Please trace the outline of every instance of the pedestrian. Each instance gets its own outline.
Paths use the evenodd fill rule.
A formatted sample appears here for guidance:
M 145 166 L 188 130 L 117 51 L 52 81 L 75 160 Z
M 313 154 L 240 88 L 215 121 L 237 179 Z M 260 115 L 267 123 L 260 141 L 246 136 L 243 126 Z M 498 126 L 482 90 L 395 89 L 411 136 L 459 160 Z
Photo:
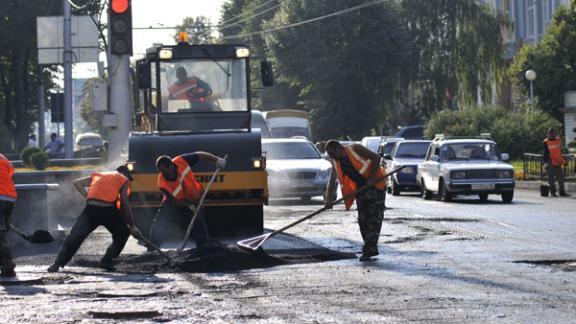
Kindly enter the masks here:
M 14 168 L 11 162 L 2 154 L 0 154 L 0 276 L 5 277 L 12 277 L 16 276 L 15 270 L 15 265 L 13 261 L 10 249 L 7 243 L 7 237 L 10 227 L 10 218 L 17 198 L 17 194 L 12 177 L 14 173 Z
M 556 190 L 556 186 L 555 182 L 558 181 L 559 195 L 563 197 L 569 197 L 565 190 L 564 181 L 563 166 L 567 163 L 562 154 L 562 145 L 561 140 L 554 128 L 549 128 L 547 137 L 543 140 L 543 157 L 542 159 L 545 165 L 550 193 L 552 197 L 557 197 Z
M 67 264 L 77 251 L 86 238 L 100 225 L 104 226 L 112 235 L 112 242 L 99 263 L 99 267 L 109 271 L 114 271 L 113 259 L 119 256 L 125 245 L 131 233 L 137 237 L 141 236 L 133 221 L 129 201 L 129 184 L 133 179 L 127 167 L 123 164 L 114 171 L 93 173 L 91 176 L 78 179 L 73 183 L 75 187 L 87 200 L 85 208 L 77 219 L 70 233 L 63 244 L 53 264 L 48 268 L 48 272 L 56 272 Z M 89 187 L 88 192 L 84 187 Z
M 349 199 L 345 200 L 346 209 L 349 210 L 354 201 L 357 200 L 358 218 L 358 223 L 364 243 L 359 261 L 372 261 L 371 257 L 379 254 L 377 245 L 383 220 L 386 182 L 384 169 L 380 164 L 380 156 L 360 144 L 343 145 L 334 139 L 326 142 L 326 152 L 332 160 L 333 167 L 327 187 L 326 198 L 331 193 L 335 185 L 336 176 L 338 177 L 343 196 L 349 195 L 359 188 L 366 186 L 368 187 Z M 328 198 L 324 206 L 332 209 L 332 203 Z
M 36 139 L 36 135 L 35 134 L 31 134 L 30 133 L 29 138 L 27 145 L 29 147 L 38 147 L 38 144 Z
M 56 133 L 52 133 L 50 137 L 50 142 L 44 147 L 44 151 L 48 150 L 50 158 L 64 158 L 64 146 L 65 146 L 64 142 L 60 139 Z
M 224 168 L 226 164 L 226 160 L 206 152 L 199 152 L 183 154 L 171 159 L 169 156 L 164 155 L 159 157 L 156 162 L 156 166 L 159 172 L 158 179 L 158 188 L 163 194 L 163 201 L 155 217 L 149 234 L 152 241 L 160 245 L 168 236 L 174 236 L 169 226 L 176 224 L 177 228 L 186 230 L 198 206 L 199 201 L 203 193 L 203 189 L 199 182 L 197 181 L 191 168 L 200 160 L 210 161 L 220 168 Z M 209 240 L 209 236 L 207 226 L 202 212 L 200 209 L 192 229 L 192 236 L 194 239 L 197 247 L 204 247 Z M 154 225 L 157 221 L 160 225 Z

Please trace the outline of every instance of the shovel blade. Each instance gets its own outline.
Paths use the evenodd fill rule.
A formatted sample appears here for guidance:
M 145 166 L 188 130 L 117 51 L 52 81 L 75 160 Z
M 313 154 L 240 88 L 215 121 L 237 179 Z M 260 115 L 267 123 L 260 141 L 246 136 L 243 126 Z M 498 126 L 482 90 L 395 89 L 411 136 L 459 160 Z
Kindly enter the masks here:
M 257 251 L 260 247 L 271 235 L 271 233 L 267 233 L 269 234 L 266 234 L 254 237 L 239 241 L 236 243 L 238 247 L 249 252 L 253 252 Z
M 50 243 L 54 241 L 54 239 L 52 235 L 47 231 L 43 230 L 37 230 L 31 235 L 27 237 L 27 240 L 32 243 Z

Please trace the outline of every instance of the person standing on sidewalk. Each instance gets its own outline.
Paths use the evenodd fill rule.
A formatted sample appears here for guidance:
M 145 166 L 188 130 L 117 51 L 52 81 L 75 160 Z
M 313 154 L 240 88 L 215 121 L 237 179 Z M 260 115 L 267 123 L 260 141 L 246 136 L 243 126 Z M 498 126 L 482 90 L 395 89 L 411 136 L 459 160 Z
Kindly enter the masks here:
M 558 181 L 559 195 L 565 197 L 570 196 L 565 192 L 564 180 L 563 167 L 566 162 L 562 153 L 562 143 L 554 128 L 550 128 L 548 131 L 548 135 L 543 142 L 543 161 L 545 164 L 545 168 L 547 175 L 550 192 L 552 197 L 557 197 L 555 181 Z
M 384 168 L 380 166 L 380 156 L 360 144 L 342 145 L 337 140 L 329 140 L 326 144 L 326 152 L 330 157 L 334 166 L 327 186 L 326 197 L 330 197 L 335 185 L 336 175 L 339 180 L 343 196 L 349 195 L 359 188 L 366 186 L 368 187 L 354 196 L 344 201 L 348 211 L 353 202 L 357 200 L 358 222 L 364 243 L 359 261 L 372 261 L 371 257 L 379 254 L 377 245 L 380 234 L 384 213 L 384 207 L 386 184 Z M 325 208 L 332 208 L 332 201 L 328 198 L 325 203 Z
M 100 225 L 104 226 L 112 235 L 112 242 L 100 262 L 99 267 L 109 271 L 114 271 L 113 259 L 119 256 L 132 232 L 138 238 L 141 234 L 134 225 L 128 198 L 129 192 L 129 183 L 133 179 L 127 167 L 123 164 L 114 171 L 93 173 L 91 176 L 78 179 L 73 183 L 75 187 L 87 200 L 86 206 L 76 221 L 69 235 L 65 241 L 53 264 L 48 268 L 48 272 L 56 272 L 67 264 L 77 251 L 86 238 Z M 84 187 L 89 187 L 88 192 Z
M 10 218 L 17 198 L 17 194 L 12 177 L 14 173 L 14 168 L 11 162 L 2 154 L 0 154 L 0 276 L 5 277 L 12 277 L 16 276 L 15 270 L 15 265 L 13 261 L 10 249 L 7 243 L 7 237 L 10 227 Z

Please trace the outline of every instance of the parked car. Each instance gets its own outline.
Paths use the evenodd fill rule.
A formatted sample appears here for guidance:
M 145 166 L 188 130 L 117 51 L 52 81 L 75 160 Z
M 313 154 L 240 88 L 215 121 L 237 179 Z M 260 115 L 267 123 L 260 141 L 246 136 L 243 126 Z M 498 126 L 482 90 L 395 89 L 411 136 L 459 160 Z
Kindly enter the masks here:
M 404 138 L 388 137 L 383 137 L 377 151 L 380 156 L 383 157 L 387 154 L 389 155 L 391 154 L 394 147 L 397 142 L 404 140 Z
M 264 138 L 269 138 L 271 137 L 271 133 L 263 113 L 261 111 L 257 110 L 251 110 L 251 128 L 254 129 L 259 129 L 261 133 L 261 137 Z
M 424 131 L 426 126 L 424 125 L 415 125 L 411 126 L 407 126 L 400 128 L 400 130 L 393 136 L 396 137 L 407 139 L 424 139 Z
M 76 147 L 74 153 L 74 157 L 79 158 L 90 158 L 103 157 L 107 148 L 107 142 L 102 139 L 101 135 L 94 133 L 88 133 L 90 132 L 77 135 L 75 142 Z
M 331 171 L 332 164 L 322 157 L 320 153 L 312 143 L 306 139 L 298 138 L 291 138 L 287 139 L 262 139 L 262 151 L 265 152 L 268 175 L 269 196 L 272 198 L 280 198 L 297 197 L 303 200 L 307 201 L 316 196 L 324 196 Z
M 508 154 L 504 153 L 500 154 L 496 143 L 490 139 L 448 139 L 440 137 L 434 140 L 430 145 L 425 160 L 418 165 L 417 180 L 421 188 L 421 192 L 424 199 L 431 199 L 435 193 L 444 201 L 450 201 L 455 195 L 478 195 L 481 201 L 486 201 L 490 194 L 500 194 L 503 202 L 510 203 L 513 199 L 515 183 L 513 167 L 504 161 L 508 160 Z
M 369 149 L 377 154 L 379 146 L 382 140 L 382 136 L 366 136 L 368 137 L 364 137 L 361 141 L 361 144 Z
M 399 195 L 403 191 L 419 191 L 420 189 L 416 180 L 416 176 L 418 164 L 423 161 L 430 145 L 431 141 L 427 140 L 405 140 L 396 142 L 392 151 L 391 154 L 385 154 L 383 159 L 387 160 L 387 168 L 388 172 L 400 166 L 405 166 L 405 168 L 390 177 L 388 183 L 388 192 L 396 196 Z

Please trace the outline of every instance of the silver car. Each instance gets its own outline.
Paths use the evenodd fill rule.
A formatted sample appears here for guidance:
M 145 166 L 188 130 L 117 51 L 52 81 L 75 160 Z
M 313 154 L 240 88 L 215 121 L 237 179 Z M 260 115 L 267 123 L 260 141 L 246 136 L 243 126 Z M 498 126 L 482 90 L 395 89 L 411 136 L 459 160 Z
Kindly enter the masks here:
M 499 194 L 505 203 L 510 203 L 513 199 L 515 183 L 513 166 L 503 161 L 508 160 L 508 153 L 500 154 L 495 142 L 488 139 L 446 139 L 440 138 L 433 141 L 428 150 L 425 160 L 418 164 L 417 179 L 424 199 L 431 199 L 434 194 L 439 195 L 442 201 L 450 201 L 455 195 L 478 195 L 481 201 L 486 201 L 490 194 Z
M 329 177 L 331 172 L 332 164 L 322 157 L 320 153 L 312 143 L 306 139 L 298 138 L 292 138 L 288 139 L 262 139 L 262 151 L 265 152 L 268 175 L 269 196 L 272 198 L 280 198 L 297 197 L 305 201 L 309 200 L 314 196 L 324 196 Z

